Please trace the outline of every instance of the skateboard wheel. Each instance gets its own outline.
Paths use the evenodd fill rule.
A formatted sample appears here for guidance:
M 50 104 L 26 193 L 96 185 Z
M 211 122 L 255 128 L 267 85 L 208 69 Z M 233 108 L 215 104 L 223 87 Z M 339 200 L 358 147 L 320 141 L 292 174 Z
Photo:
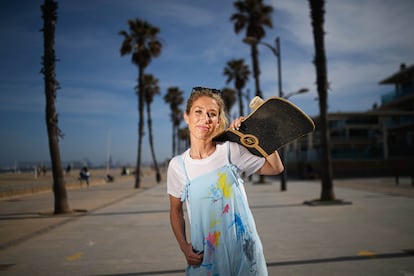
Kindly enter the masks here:
M 252 110 L 256 110 L 264 101 L 263 99 L 258 96 L 255 96 L 250 102 L 249 106 Z

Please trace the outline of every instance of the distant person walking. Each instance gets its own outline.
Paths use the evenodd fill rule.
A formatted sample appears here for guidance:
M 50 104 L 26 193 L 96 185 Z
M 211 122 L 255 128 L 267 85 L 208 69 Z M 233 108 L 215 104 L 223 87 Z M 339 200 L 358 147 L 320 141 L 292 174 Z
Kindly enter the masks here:
M 67 175 L 70 175 L 71 169 L 71 165 L 69 165 L 71 164 L 67 165 L 66 170 L 65 170 Z
M 43 165 L 41 169 L 44 177 L 45 175 L 46 177 L 47 170 L 46 166 Z
M 90 183 L 89 178 L 90 180 L 90 174 L 86 166 L 84 166 L 81 170 L 79 175 L 80 183 L 81 188 L 82 186 L 82 182 L 85 181 L 87 185 L 88 188 Z

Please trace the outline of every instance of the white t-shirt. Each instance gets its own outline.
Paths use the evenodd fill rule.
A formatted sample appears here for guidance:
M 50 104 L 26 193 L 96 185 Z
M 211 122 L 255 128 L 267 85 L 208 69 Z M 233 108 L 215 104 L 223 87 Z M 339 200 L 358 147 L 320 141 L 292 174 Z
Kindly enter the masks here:
M 222 143 L 217 143 L 215 152 L 205 159 L 191 159 L 188 148 L 182 155 L 184 162 L 186 171 L 190 181 L 195 178 L 224 166 L 224 165 L 228 164 L 228 159 L 227 144 L 230 144 L 229 150 L 230 150 L 230 162 L 238 168 L 239 172 L 244 172 L 248 176 L 258 171 L 263 165 L 266 158 L 253 155 L 245 147 L 233 142 L 226 142 Z M 180 160 L 179 161 L 179 156 L 175 156 L 169 163 L 167 175 L 167 193 L 177 198 L 181 198 L 183 188 L 186 183 L 186 176 Z

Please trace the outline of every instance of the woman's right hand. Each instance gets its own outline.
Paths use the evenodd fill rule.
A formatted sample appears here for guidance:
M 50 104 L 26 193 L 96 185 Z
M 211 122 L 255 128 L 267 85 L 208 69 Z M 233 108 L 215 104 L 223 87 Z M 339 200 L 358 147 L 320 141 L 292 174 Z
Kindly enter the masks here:
M 203 253 L 198 253 L 194 252 L 193 248 L 191 243 L 188 243 L 184 250 L 184 254 L 186 258 L 188 264 L 194 266 L 198 266 L 202 263 L 203 259 Z
M 229 128 L 235 130 L 239 130 L 240 127 L 242 122 L 243 122 L 245 118 L 244 116 L 241 116 L 235 119 L 230 123 Z

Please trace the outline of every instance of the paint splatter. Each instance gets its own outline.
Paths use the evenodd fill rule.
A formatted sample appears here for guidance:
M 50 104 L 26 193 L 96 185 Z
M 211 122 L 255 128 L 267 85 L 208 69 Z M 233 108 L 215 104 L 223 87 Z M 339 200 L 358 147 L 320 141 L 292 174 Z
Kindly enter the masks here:
M 235 214 L 235 217 L 233 222 L 231 226 L 234 225 L 235 225 L 237 237 L 238 240 L 241 240 L 243 236 L 244 236 L 246 231 L 241 218 L 239 214 Z
M 66 259 L 68 261 L 75 261 L 80 259 L 82 255 L 82 252 L 78 252 L 70 256 L 67 256 Z
M 216 248 L 217 247 L 219 243 L 219 239 L 221 234 L 221 232 L 220 232 L 214 231 L 216 232 L 209 233 L 206 239 L 208 246 L 212 249 Z
M 216 218 L 216 214 L 215 212 L 211 212 L 210 217 L 210 228 L 214 228 L 217 225 L 221 223 L 220 219 L 218 219 Z
M 243 252 L 244 252 L 246 256 L 249 261 L 252 261 L 254 257 L 254 251 L 255 243 L 254 241 L 250 239 L 246 239 L 244 242 L 243 247 Z
M 211 185 L 209 193 L 209 197 L 212 199 L 213 203 L 214 203 L 223 198 L 222 192 L 214 185 Z
M 358 256 L 371 257 L 375 257 L 375 254 L 373 252 L 365 250 L 361 250 L 363 251 L 359 251 Z
M 232 184 L 228 181 L 226 173 L 219 173 L 218 183 L 217 186 L 220 191 L 221 189 L 222 195 L 223 193 L 224 198 L 230 198 L 232 194 Z
M 226 204 L 224 208 L 222 213 L 224 214 L 229 212 L 229 207 L 230 209 L 229 204 Z

